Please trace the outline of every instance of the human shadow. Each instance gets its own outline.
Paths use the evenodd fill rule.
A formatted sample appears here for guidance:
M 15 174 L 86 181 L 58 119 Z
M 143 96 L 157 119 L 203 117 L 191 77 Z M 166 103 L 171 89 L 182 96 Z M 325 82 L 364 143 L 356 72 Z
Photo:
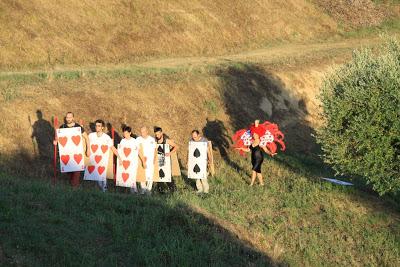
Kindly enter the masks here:
M 53 142 L 54 138 L 54 127 L 49 121 L 44 119 L 43 113 L 39 108 L 36 112 L 36 117 L 37 117 L 36 121 L 32 125 L 32 133 L 31 135 L 32 141 L 36 143 L 37 152 L 38 158 L 44 160 L 52 158 Z
M 232 142 L 227 130 L 224 124 L 221 120 L 216 119 L 214 120 L 210 120 L 206 117 L 206 124 L 203 128 L 203 133 L 206 138 L 211 141 L 213 146 L 213 150 L 218 150 L 221 157 L 226 163 L 237 171 L 241 170 L 241 168 L 236 162 L 231 160 L 228 151 L 229 153 L 230 146 Z
M 297 155 L 304 157 L 309 157 L 318 160 L 318 154 L 321 151 L 314 137 L 314 130 L 308 124 L 305 118 L 307 111 L 306 101 L 303 99 L 295 99 L 285 86 L 282 80 L 275 76 L 256 64 L 250 64 L 244 63 L 234 65 L 222 66 L 216 70 L 216 75 L 219 77 L 222 89 L 221 92 L 226 111 L 235 130 L 246 128 L 256 119 L 267 120 L 278 124 L 281 131 L 285 134 L 286 154 Z M 296 168 L 293 164 L 287 164 L 290 169 Z M 282 164 L 287 163 L 283 159 Z

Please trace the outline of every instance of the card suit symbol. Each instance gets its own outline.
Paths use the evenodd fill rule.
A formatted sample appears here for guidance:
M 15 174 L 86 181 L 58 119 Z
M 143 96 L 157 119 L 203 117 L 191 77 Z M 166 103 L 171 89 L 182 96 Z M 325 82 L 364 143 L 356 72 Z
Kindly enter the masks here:
M 163 170 L 164 169 L 160 169 L 159 171 L 159 175 L 160 179 L 161 179 L 165 178 L 165 174 Z
M 70 156 L 68 155 L 61 155 L 61 160 L 65 166 L 66 164 L 67 166 L 68 161 L 69 163 Z
M 58 141 L 64 148 L 66 144 L 68 140 L 68 138 L 67 137 L 60 137 L 59 136 Z
M 131 148 L 129 148 L 125 147 L 123 150 L 124 153 L 127 158 L 131 152 Z
M 193 154 L 193 155 L 195 158 L 199 158 L 200 156 L 201 155 L 199 150 L 197 149 L 199 148 L 196 148 Z
M 122 164 L 125 170 L 127 170 L 130 165 L 130 161 L 128 160 L 124 160 L 123 159 Z
M 129 177 L 129 173 L 122 173 L 122 178 L 125 183 L 127 181 Z
M 101 176 L 102 174 L 105 170 L 105 167 L 101 166 L 98 167 L 98 172 Z
M 79 135 L 75 135 L 77 136 L 72 136 L 71 138 L 74 144 L 77 146 L 80 144 L 81 138 Z
M 82 154 L 74 154 L 74 159 L 78 165 L 79 164 L 80 164 L 81 161 L 83 157 Z
M 95 153 L 97 151 L 98 147 L 98 145 L 96 145 L 92 144 L 91 147 L 92 153 Z
M 95 166 L 92 165 L 87 167 L 89 174 L 90 174 L 95 170 Z
M 108 148 L 108 146 L 106 145 L 102 145 L 101 148 L 102 152 L 105 153 L 107 152 Z
M 159 148 L 157 149 L 158 153 L 164 154 L 164 150 L 162 146 L 161 145 L 157 147 Z
M 196 173 L 196 174 L 200 172 L 201 171 L 199 166 L 196 164 L 193 169 L 194 173 Z
M 100 155 L 96 155 L 94 158 L 96 163 L 99 164 L 99 163 L 102 159 L 102 156 Z

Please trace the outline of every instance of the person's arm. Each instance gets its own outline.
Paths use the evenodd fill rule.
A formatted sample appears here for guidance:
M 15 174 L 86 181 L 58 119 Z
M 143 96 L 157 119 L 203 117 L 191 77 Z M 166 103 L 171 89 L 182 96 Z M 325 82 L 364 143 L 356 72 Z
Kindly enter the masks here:
M 90 140 L 91 139 L 87 138 L 87 148 L 86 153 L 87 157 L 90 157 L 91 153 Z
M 209 165 L 211 163 L 212 153 L 211 155 L 212 151 L 212 148 L 209 142 L 207 140 L 207 160 Z
M 147 158 L 144 156 L 143 147 L 141 143 L 139 146 L 139 157 L 142 162 L 142 165 L 145 170 L 147 167 Z
M 172 153 L 176 153 L 179 148 L 179 147 L 172 139 L 168 139 L 167 142 L 167 143 L 170 147 L 174 147 L 173 148 L 170 152 L 165 154 L 165 156 L 169 157 Z
M 265 146 L 262 147 L 262 148 L 265 152 L 266 153 L 272 157 L 276 155 L 278 153 L 273 153 Z
M 115 156 L 118 158 L 120 166 L 122 163 L 122 159 L 119 154 L 117 149 L 113 146 L 111 146 L 111 149 Z
M 157 160 L 158 155 L 157 152 L 157 146 L 155 146 L 154 153 L 153 165 L 155 165 Z
M 240 150 L 246 152 L 250 152 L 250 148 L 246 147 L 248 148 L 239 147 L 234 149 Z
M 143 154 L 139 152 L 138 157 L 139 155 L 139 158 L 142 163 L 143 168 L 146 169 L 146 164 Z
M 89 143 L 88 135 L 84 132 L 82 133 L 82 137 L 85 141 L 85 145 L 84 150 L 86 153 L 87 156 L 88 154 L 90 149 L 88 148 L 90 148 Z

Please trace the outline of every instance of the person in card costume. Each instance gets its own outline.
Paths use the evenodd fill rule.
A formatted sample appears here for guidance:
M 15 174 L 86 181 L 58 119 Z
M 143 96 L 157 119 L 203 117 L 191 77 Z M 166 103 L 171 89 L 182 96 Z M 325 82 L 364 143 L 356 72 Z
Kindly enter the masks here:
M 81 128 L 82 138 L 83 138 L 85 142 L 83 143 L 85 144 L 84 151 L 87 151 L 88 137 L 84 130 L 84 128 L 79 124 L 75 122 L 74 113 L 70 111 L 66 113 L 64 120 L 64 124 L 63 124 L 58 128 L 68 128 L 79 127 Z M 69 177 L 70 185 L 74 188 L 75 188 L 79 187 L 80 183 L 80 179 L 81 173 L 80 171 L 76 171 L 74 172 L 69 172 Z M 53 142 L 55 146 L 58 144 L 58 138 L 57 136 Z
M 143 151 L 145 166 L 146 166 L 145 170 L 146 182 L 141 182 L 141 194 L 151 194 L 152 187 L 153 183 L 154 173 L 157 157 L 157 152 L 156 150 L 157 146 L 154 137 L 149 135 L 149 131 L 147 127 L 143 127 L 140 129 L 141 135 L 135 140 L 140 144 Z
M 89 139 L 88 146 L 90 148 L 90 144 L 93 143 L 99 143 L 108 146 L 109 150 L 110 148 L 114 154 L 118 158 L 121 163 L 123 161 L 122 160 L 118 153 L 118 151 L 114 146 L 113 141 L 110 136 L 105 133 L 104 131 L 105 127 L 105 123 L 103 120 L 99 119 L 95 121 L 95 132 L 90 133 L 88 139 Z M 105 192 L 107 191 L 107 179 L 103 180 L 105 181 L 98 181 L 98 184 L 102 191 Z M 90 157 L 90 150 L 89 148 L 88 151 L 88 157 Z
M 284 151 L 286 147 L 283 141 L 284 137 L 283 133 L 279 131 L 278 126 L 267 121 L 262 124 L 260 124 L 259 120 L 255 120 L 254 124 L 250 125 L 249 129 L 242 129 L 236 132 L 232 139 L 234 143 L 234 147 L 243 155 L 243 152 L 251 152 L 251 156 L 252 170 L 250 186 L 254 186 L 253 185 L 257 177 L 261 186 L 264 185 L 262 173 L 261 168 L 264 158 L 263 152 L 271 156 L 275 156 L 277 152 L 277 143 L 281 145 L 281 151 Z
M 123 129 L 123 136 L 124 138 L 120 141 L 120 145 L 123 146 L 128 146 L 134 148 L 139 158 L 142 163 L 144 169 L 146 169 L 146 164 L 144 160 L 144 157 L 140 148 L 140 145 L 132 133 L 132 131 L 131 127 L 127 126 L 126 125 Z M 133 194 L 137 193 L 137 189 L 136 182 L 134 182 L 130 190 Z
M 196 182 L 197 193 L 199 194 L 203 193 L 208 194 L 209 192 L 209 186 L 208 179 L 206 178 L 204 179 L 197 179 Z M 195 142 L 208 142 L 207 138 L 206 138 L 201 135 L 199 130 L 196 129 L 192 131 L 190 141 Z M 210 165 L 210 160 L 212 157 L 211 152 L 212 154 L 212 149 L 208 143 L 207 148 L 207 161 L 208 170 Z
M 170 157 L 171 159 L 171 168 L 172 176 L 179 176 L 181 175 L 179 167 L 179 165 L 177 157 L 177 152 L 179 148 L 179 146 L 175 143 L 173 139 L 169 138 L 163 131 L 161 127 L 155 126 L 154 128 L 154 132 L 156 143 L 162 145 L 169 145 L 170 151 L 169 153 L 164 153 L 165 148 L 160 151 L 157 151 L 158 155 L 158 164 L 161 168 L 165 163 L 165 157 Z M 173 180 L 173 178 L 171 182 L 172 183 L 167 183 L 167 185 L 166 185 L 171 192 L 175 192 L 176 186 Z M 161 192 L 162 191 L 162 187 L 165 187 L 164 183 L 158 183 L 158 188 Z

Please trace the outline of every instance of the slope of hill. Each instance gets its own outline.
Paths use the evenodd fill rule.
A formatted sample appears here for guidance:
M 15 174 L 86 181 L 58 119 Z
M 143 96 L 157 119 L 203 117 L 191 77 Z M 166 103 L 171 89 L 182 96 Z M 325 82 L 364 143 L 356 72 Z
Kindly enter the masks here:
M 367 25 L 364 21 L 380 23 L 391 8 L 377 6 L 368 0 L 362 2 L 368 2 L 367 8 L 354 9 L 343 0 L 333 8 L 324 1 L 313 2 L 304 0 L 276 1 L 267 0 L 257 1 L 212 1 L 208 0 L 188 1 L 140 1 L 120 0 L 112 1 L 84 0 L 59 1 L 37 0 L 30 1 L 16 0 L 0 1 L 0 70 L 40 67 L 50 68 L 58 65 L 115 63 L 140 61 L 146 58 L 176 56 L 214 55 L 261 47 L 279 42 L 292 41 L 302 42 L 335 35 L 341 32 L 338 25 L 348 21 L 354 21 L 353 16 L 357 16 L 364 19 L 360 25 Z M 322 10 L 331 10 L 335 11 L 331 18 Z M 344 17 L 338 16 L 342 10 L 350 10 Z

